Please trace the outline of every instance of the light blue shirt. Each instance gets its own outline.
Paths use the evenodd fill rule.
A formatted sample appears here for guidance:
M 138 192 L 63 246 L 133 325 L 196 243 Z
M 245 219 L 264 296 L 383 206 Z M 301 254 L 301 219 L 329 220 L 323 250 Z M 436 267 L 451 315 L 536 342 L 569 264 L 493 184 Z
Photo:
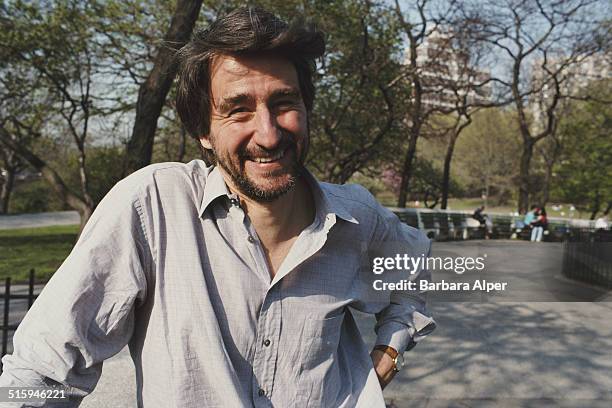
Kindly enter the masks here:
M 306 173 L 316 206 L 315 221 L 300 234 L 273 279 L 255 229 L 226 186 L 220 171 L 197 160 L 187 164 L 165 163 L 148 166 L 118 183 L 98 206 L 68 258 L 51 279 L 14 335 L 14 354 L 5 356 L 0 386 L 39 386 L 51 380 L 70 386 L 76 395 L 85 396 L 93 390 L 100 376 L 103 362 L 128 344 L 136 369 L 138 407 L 354 407 L 384 407 L 383 397 L 370 357 L 351 313 L 351 309 L 377 314 L 377 342 L 404 352 L 436 327 L 426 308 L 424 293 L 372 290 L 372 281 L 381 275 L 373 275 L 363 257 L 375 243 L 401 244 L 406 252 L 415 256 L 428 255 L 431 243 L 421 232 L 401 223 L 396 216 L 384 208 L 361 186 L 322 184 Z M 428 279 L 428 272 L 423 270 L 407 279 Z

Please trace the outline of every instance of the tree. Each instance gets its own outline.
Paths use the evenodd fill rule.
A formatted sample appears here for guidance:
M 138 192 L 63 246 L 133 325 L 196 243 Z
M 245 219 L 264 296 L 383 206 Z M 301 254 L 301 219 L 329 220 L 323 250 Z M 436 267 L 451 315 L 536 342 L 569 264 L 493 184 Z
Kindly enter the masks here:
M 560 200 L 572 203 L 579 209 L 589 211 L 592 220 L 601 212 L 607 215 L 612 207 L 612 139 L 610 135 L 612 127 L 612 105 L 596 100 L 610 95 L 612 82 L 608 80 L 592 84 L 593 94 L 599 98 L 582 101 L 572 101 L 570 111 L 561 121 L 559 127 L 559 133 L 563 139 L 559 161 L 555 165 L 553 176 L 555 186 L 552 193 Z
M 462 4 L 458 2 L 439 3 L 427 0 L 417 0 L 410 10 L 403 10 L 398 0 L 395 0 L 395 15 L 404 34 L 407 47 L 404 72 L 409 84 L 410 101 L 406 120 L 408 136 L 401 169 L 401 180 L 398 197 L 398 207 L 405 207 L 410 187 L 410 180 L 415 172 L 413 168 L 415 160 L 419 137 L 430 128 L 435 128 L 434 124 L 427 123 L 437 114 L 456 114 L 455 124 L 441 133 L 450 135 L 443 178 L 443 206 L 446 207 L 450 182 L 450 165 L 457 137 L 469 123 L 469 106 L 473 101 L 470 94 L 488 83 L 488 79 L 482 78 L 473 67 L 474 61 L 471 57 L 471 42 L 465 30 L 471 26 L 461 19 Z M 452 94 L 451 101 L 448 100 L 448 92 Z M 455 31 L 452 27 L 459 27 Z
M 5 11 L 11 18 L 3 16 L 2 21 L 5 29 L 1 40 L 2 50 L 6 63 L 4 67 L 7 72 L 23 72 L 32 82 L 26 84 L 27 93 L 19 96 L 20 100 L 37 100 L 41 98 L 51 103 L 45 108 L 54 115 L 52 123 L 45 124 L 46 128 L 67 133 L 73 140 L 78 152 L 79 194 L 73 191 L 53 168 L 24 141 L 33 137 L 39 138 L 44 130 L 42 126 L 34 127 L 20 120 L 14 114 L 9 120 L 12 127 L 3 126 L 0 130 L 0 139 L 3 144 L 40 172 L 65 202 L 80 213 L 82 227 L 93 211 L 95 204 L 89 192 L 89 180 L 86 164 L 86 142 L 91 118 L 96 112 L 93 95 L 93 86 L 97 73 L 95 61 L 99 56 L 92 45 L 93 31 L 89 23 L 92 17 L 90 8 L 85 4 L 65 1 L 37 7 L 18 2 L 10 3 Z M 16 79 L 14 75 L 4 84 L 7 89 L 14 88 Z M 34 113 L 28 106 L 25 111 Z
M 326 56 L 317 73 L 317 99 L 311 121 L 311 131 L 312 149 L 309 162 L 326 181 L 344 184 L 355 173 L 379 167 L 379 163 L 387 161 L 387 156 L 395 154 L 394 147 L 402 131 L 406 102 L 403 88 L 405 82 L 400 70 L 401 66 L 397 60 L 400 45 L 398 28 L 394 23 L 392 13 L 381 5 L 368 1 L 344 1 L 331 3 L 315 1 L 307 11 L 321 29 L 328 33 L 328 40 Z
M 127 145 L 126 161 L 124 174 L 128 174 L 150 163 L 152 158 L 154 139 L 158 120 L 177 71 L 174 55 L 188 40 L 193 30 L 201 8 L 202 0 L 177 0 L 176 7 L 162 45 L 157 51 L 152 69 L 146 79 L 140 86 L 136 108 L 136 113 L 131 137 Z
M 0 214 L 7 214 L 9 210 L 10 197 L 14 186 L 15 176 L 19 170 L 23 168 L 23 163 L 17 155 L 10 149 L 0 147 L 0 157 L 1 161 L 0 168 Z
M 491 108 L 476 113 L 473 118 L 473 124 L 465 130 L 464 134 L 457 144 L 457 153 L 456 164 L 464 170 L 465 174 L 466 189 L 473 194 L 484 195 L 488 201 L 489 197 L 496 197 L 498 204 L 503 204 L 510 198 L 515 185 L 518 174 L 518 158 L 520 154 L 518 131 L 514 112 L 497 108 Z
M 475 31 L 479 40 L 491 46 L 495 64 L 499 64 L 499 58 L 504 58 L 510 68 L 509 72 L 501 73 L 493 78 L 496 84 L 511 96 L 510 100 L 517 113 L 516 117 L 522 143 L 518 189 L 518 211 L 526 211 L 529 205 L 530 187 L 530 169 L 535 144 L 554 133 L 559 119 L 558 107 L 561 100 L 566 97 L 564 84 L 571 76 L 571 69 L 597 50 L 600 44 L 600 24 L 597 20 L 597 10 L 602 4 L 595 0 L 538 0 L 534 1 L 514 0 L 503 3 L 492 1 L 476 2 L 470 9 L 470 20 L 481 25 Z M 534 122 L 534 115 L 530 115 L 531 98 L 545 87 L 548 92 L 539 123 Z

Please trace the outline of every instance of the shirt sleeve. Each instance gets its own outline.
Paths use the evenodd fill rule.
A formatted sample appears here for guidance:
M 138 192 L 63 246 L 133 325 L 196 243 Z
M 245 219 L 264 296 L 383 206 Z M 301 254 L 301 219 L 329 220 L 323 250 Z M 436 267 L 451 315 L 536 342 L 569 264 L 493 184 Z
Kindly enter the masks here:
M 0 379 L 0 386 L 5 387 L 47 386 L 59 383 L 66 387 L 75 397 L 74 404 L 60 406 L 78 406 L 82 397 L 90 393 L 98 382 L 102 369 L 102 362 L 119 352 L 129 342 L 134 326 L 134 310 L 146 297 L 147 278 L 145 272 L 151 268 L 153 260 L 142 218 L 142 208 L 136 194 L 130 186 L 121 181 L 105 197 L 92 215 L 71 253 L 49 281 L 19 326 L 13 337 L 14 351 L 2 359 L 4 370 Z
M 388 256 L 392 257 L 398 254 L 418 258 L 424 260 L 418 270 L 404 270 L 400 271 L 400 277 L 417 283 L 415 290 L 393 290 L 389 296 L 389 304 L 376 314 L 377 323 L 375 329 L 377 336 L 375 344 L 391 346 L 400 353 L 409 350 L 436 328 L 436 323 L 427 308 L 427 302 L 426 292 L 418 290 L 418 282 L 422 280 L 431 281 L 431 272 L 425 268 L 424 261 L 431 253 L 431 241 L 420 231 L 401 222 L 396 215 L 382 207 L 381 221 L 375 233 L 375 241 L 379 248 L 382 246 Z

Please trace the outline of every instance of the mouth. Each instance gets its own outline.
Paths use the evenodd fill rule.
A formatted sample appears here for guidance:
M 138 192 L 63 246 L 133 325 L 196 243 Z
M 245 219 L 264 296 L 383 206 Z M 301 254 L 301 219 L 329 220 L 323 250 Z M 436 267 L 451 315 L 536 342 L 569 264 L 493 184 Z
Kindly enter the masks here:
M 277 161 L 284 157 L 285 153 L 287 149 L 284 149 L 273 156 L 264 158 L 261 157 L 257 158 L 252 158 L 251 160 L 257 163 L 263 164 L 276 162 Z

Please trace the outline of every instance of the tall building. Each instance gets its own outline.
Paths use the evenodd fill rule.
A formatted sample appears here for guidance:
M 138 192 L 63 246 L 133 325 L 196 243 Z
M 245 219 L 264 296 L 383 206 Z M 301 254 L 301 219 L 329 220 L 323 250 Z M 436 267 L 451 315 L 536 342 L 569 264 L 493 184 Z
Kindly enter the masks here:
M 603 80 L 612 80 L 612 53 L 607 53 L 599 53 L 593 54 L 567 65 L 567 67 L 562 67 L 566 62 L 565 58 L 561 57 L 550 59 L 547 65 L 552 72 L 560 69 L 560 86 L 561 94 L 567 96 L 579 96 L 587 90 L 590 84 Z M 532 85 L 533 89 L 541 88 L 540 92 L 536 93 L 530 100 L 531 109 L 534 116 L 535 127 L 541 127 L 545 120 L 546 111 L 552 100 L 554 93 L 554 83 L 549 80 L 550 74 L 544 71 L 542 67 L 543 60 L 540 59 L 533 62 L 532 67 Z M 548 80 L 545 84 L 541 82 Z
M 453 109 L 456 105 L 457 98 L 466 95 L 469 104 L 490 102 L 491 92 L 491 83 L 477 87 L 474 85 L 483 83 L 490 78 L 489 73 L 472 66 L 470 50 L 459 45 L 460 43 L 452 31 L 437 30 L 431 33 L 419 47 L 416 64 L 423 85 L 423 102 L 431 107 L 446 110 Z M 405 58 L 405 64 L 410 65 L 409 54 Z

